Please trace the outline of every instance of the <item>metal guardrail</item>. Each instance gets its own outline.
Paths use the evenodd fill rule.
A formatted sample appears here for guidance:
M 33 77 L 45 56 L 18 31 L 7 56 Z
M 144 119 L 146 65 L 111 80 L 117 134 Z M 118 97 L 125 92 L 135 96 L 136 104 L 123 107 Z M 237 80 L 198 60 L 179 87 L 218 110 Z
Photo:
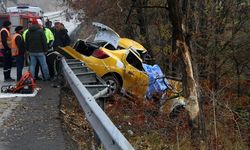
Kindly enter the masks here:
M 63 73 L 68 82 L 70 86 L 77 98 L 84 112 L 87 119 L 90 123 L 104 146 L 105 150 L 135 150 L 132 146 L 117 128 L 97 103 L 95 99 L 92 95 L 95 95 L 96 98 L 102 96 L 102 94 L 106 92 L 107 87 L 100 85 L 95 85 L 89 84 L 95 80 L 93 77 L 95 74 L 87 69 L 82 62 L 74 60 L 65 60 L 63 57 L 62 61 L 62 65 Z M 100 88 L 97 93 L 92 93 L 94 92 L 90 90 L 96 87 Z M 84 84 L 88 84 L 88 85 L 84 86 Z
M 49 19 L 52 20 L 59 18 L 63 15 L 65 14 L 63 13 L 65 12 L 61 11 L 60 12 L 52 14 L 46 15 L 44 17 Z

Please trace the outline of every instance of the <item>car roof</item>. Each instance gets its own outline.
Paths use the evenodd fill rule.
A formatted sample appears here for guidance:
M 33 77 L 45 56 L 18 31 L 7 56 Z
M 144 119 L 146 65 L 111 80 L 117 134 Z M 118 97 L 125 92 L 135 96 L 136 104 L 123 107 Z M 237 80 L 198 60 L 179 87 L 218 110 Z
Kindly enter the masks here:
M 44 13 L 42 9 L 40 7 L 25 5 L 22 6 L 21 4 L 20 6 L 8 7 L 7 10 L 8 13 L 14 13 L 27 12 L 25 13 L 30 12 L 35 13 L 41 17 L 42 17 Z

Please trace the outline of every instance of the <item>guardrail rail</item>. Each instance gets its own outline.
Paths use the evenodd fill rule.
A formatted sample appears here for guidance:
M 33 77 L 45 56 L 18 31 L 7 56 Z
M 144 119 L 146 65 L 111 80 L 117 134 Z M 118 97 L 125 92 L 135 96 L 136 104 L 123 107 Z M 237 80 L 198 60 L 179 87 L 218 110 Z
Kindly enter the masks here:
M 68 82 L 84 112 L 87 119 L 98 136 L 103 145 L 106 150 L 135 150 L 132 146 L 112 122 L 102 109 L 101 109 L 96 100 L 107 96 L 108 92 L 108 87 L 102 79 L 98 77 L 95 73 L 90 70 L 81 62 L 75 59 L 66 59 L 62 58 L 62 68 L 64 76 Z
M 65 14 L 64 11 L 60 11 L 58 12 L 57 12 L 49 14 L 45 14 L 44 17 L 49 19 L 50 20 L 54 20 L 61 17 Z

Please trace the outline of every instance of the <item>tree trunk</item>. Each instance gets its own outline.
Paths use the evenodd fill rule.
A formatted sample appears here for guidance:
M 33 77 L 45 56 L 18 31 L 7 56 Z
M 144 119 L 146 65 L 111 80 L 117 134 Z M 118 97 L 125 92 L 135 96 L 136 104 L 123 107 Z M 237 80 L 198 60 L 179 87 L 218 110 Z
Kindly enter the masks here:
M 237 62 L 237 58 L 234 57 L 235 64 L 236 68 L 237 82 L 237 95 L 238 99 L 241 95 L 240 78 L 241 73 L 240 69 L 240 65 L 238 61 Z
M 140 34 L 145 38 L 144 43 L 144 44 L 147 49 L 149 54 L 152 55 L 152 47 L 151 47 L 149 35 L 148 30 L 148 20 L 147 15 L 148 17 L 147 13 L 148 9 L 143 9 L 139 7 L 142 6 L 147 6 L 148 4 L 148 0 L 137 0 L 135 3 L 136 10 L 137 14 L 137 19 L 139 24 Z
M 194 139 L 200 138 L 199 137 L 199 132 L 198 128 L 199 124 L 198 118 L 199 110 L 198 96 L 197 89 L 194 77 L 191 56 L 190 38 L 187 38 L 186 33 L 186 19 L 185 21 L 186 14 L 183 14 L 188 11 L 186 10 L 188 2 L 184 0 L 185 1 L 179 0 L 168 0 L 169 14 L 170 20 L 172 24 L 173 32 L 172 31 L 173 39 L 173 48 L 177 48 L 173 50 L 175 50 L 179 51 L 181 59 L 183 62 L 183 88 L 184 96 L 187 101 L 186 111 L 187 110 L 188 111 L 190 119 L 191 134 L 192 144 L 195 150 L 196 149 L 200 149 L 199 143 L 200 142 Z

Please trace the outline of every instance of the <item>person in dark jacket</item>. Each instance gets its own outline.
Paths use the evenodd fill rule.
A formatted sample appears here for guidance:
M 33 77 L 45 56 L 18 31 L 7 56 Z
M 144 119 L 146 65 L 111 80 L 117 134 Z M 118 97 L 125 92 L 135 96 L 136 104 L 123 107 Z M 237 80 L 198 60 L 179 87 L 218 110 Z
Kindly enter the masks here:
M 41 21 L 37 19 L 32 22 L 33 25 L 30 27 L 26 35 L 26 48 L 29 53 L 30 59 L 30 70 L 33 76 L 35 75 L 35 67 L 37 63 L 38 60 L 40 64 L 44 75 L 45 80 L 49 80 L 50 76 L 49 75 L 48 67 L 46 61 L 45 52 L 47 52 L 48 51 L 47 40 L 44 32 L 41 25 L 37 23 L 40 22 L 42 22 Z
M 11 73 L 12 62 L 11 49 L 11 32 L 10 34 L 11 22 L 9 21 L 5 21 L 1 30 L 0 31 L 0 48 L 3 53 L 4 57 L 4 65 L 3 69 L 4 79 L 6 81 L 14 81 L 14 79 L 12 79 L 10 75 Z
M 51 21 L 47 18 L 45 23 L 45 27 L 51 30 L 52 26 L 52 21 Z
M 58 52 L 67 57 L 68 55 L 57 47 L 62 47 L 69 46 L 71 41 L 71 40 L 68 34 L 68 30 L 66 29 L 62 23 L 58 22 L 56 22 L 54 28 L 52 29 L 53 35 L 54 33 L 55 40 L 53 44 L 53 46 L 54 50 L 58 51 Z
M 46 37 L 48 49 L 51 51 L 51 49 L 53 45 L 54 40 L 54 36 L 50 29 L 43 26 L 43 24 L 41 20 L 39 18 L 39 20 L 38 24 L 42 26 L 44 32 Z M 38 80 L 43 80 L 39 77 L 38 73 L 39 75 L 39 68 L 41 68 L 40 66 L 40 62 L 39 64 L 38 62 L 35 68 L 35 79 Z M 46 60 L 48 66 L 50 77 L 53 78 L 53 74 L 50 72 L 52 72 L 51 69 L 52 65 L 51 67 L 50 64 L 48 62 L 47 57 Z M 42 71 L 43 79 L 44 77 L 43 73 Z
M 15 32 L 16 32 L 12 38 L 12 48 L 11 53 L 12 51 L 12 56 L 15 57 L 16 61 L 17 73 L 17 81 L 19 81 L 22 75 L 22 71 L 24 66 L 25 50 L 24 41 L 22 37 L 23 28 L 22 26 L 18 26 L 15 28 Z

